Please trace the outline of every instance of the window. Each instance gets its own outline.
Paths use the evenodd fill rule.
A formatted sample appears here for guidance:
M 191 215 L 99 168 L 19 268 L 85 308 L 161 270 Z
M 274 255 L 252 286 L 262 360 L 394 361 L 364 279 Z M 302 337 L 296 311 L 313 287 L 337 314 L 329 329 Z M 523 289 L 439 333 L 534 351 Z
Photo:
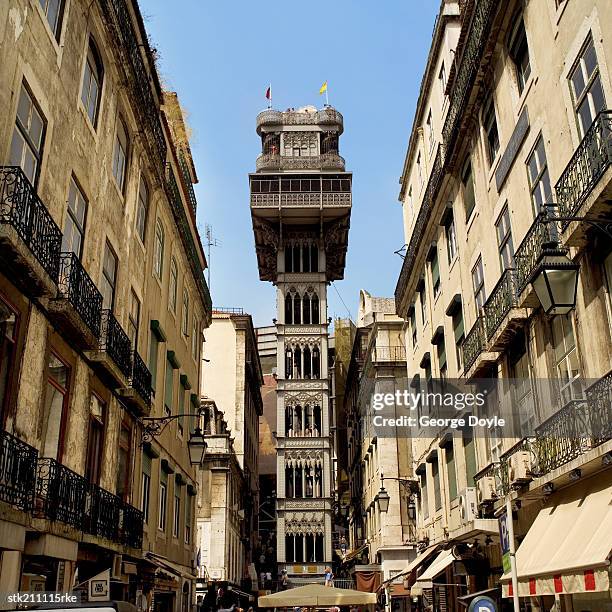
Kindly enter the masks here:
M 144 523 L 148 523 L 149 517 L 150 496 L 151 488 L 151 457 L 147 454 L 143 452 L 142 459 L 142 470 L 141 493 L 141 510 L 143 514 Z
M 482 118 L 483 125 L 486 135 L 487 152 L 489 164 L 491 165 L 495 159 L 500 147 L 499 136 L 493 96 L 489 95 L 483 107 Z
M 84 235 L 87 206 L 87 202 L 83 194 L 77 185 L 73 177 L 71 177 L 69 187 L 67 213 L 62 242 L 62 252 L 69 252 L 74 253 L 80 260 L 82 253 L 82 246 Z
M 82 103 L 93 126 L 96 127 L 98 118 L 101 95 L 101 89 L 103 78 L 103 69 L 99 54 L 93 41 L 90 38 L 84 72 L 81 96 Z
M 158 219 L 156 223 L 155 233 L 154 254 L 154 265 L 153 270 L 156 277 L 161 280 L 163 271 L 163 262 L 164 240 L 164 230 L 160 219 Z
M 475 476 L 478 471 L 476 456 L 475 445 L 473 437 L 468 429 L 463 430 L 463 444 L 464 450 L 467 482 L 467 486 L 471 487 L 475 486 Z
M 18 320 L 16 312 L 0 297 L 0 429 L 4 426 L 5 420 L 4 415 L 4 411 L 6 407 L 6 401 L 9 395 L 10 383 L 13 368 L 15 353 L 15 345 L 17 338 L 17 324 Z
M 126 171 L 128 152 L 128 133 L 125 124 L 121 118 L 119 118 L 117 124 L 117 129 L 115 137 L 115 143 L 113 157 L 112 171 L 120 191 L 123 193 L 125 186 Z
M 100 481 L 103 450 L 105 411 L 105 404 L 98 396 L 92 393 L 90 396 L 90 402 L 89 411 L 90 413 L 87 444 L 85 476 L 91 482 L 98 485 Z
M 555 316 L 552 321 L 552 335 L 555 367 L 557 376 L 559 380 L 559 390 L 562 404 L 566 404 L 569 400 L 579 398 L 583 395 L 580 384 L 580 370 L 571 313 L 567 314 Z
M 140 179 L 136 216 L 136 229 L 139 237 L 144 245 L 146 234 L 146 227 L 149 204 L 149 192 L 146 181 L 142 175 Z
M 463 194 L 465 213 L 466 223 L 470 219 L 476 203 L 475 196 L 474 180 L 472 171 L 471 160 L 468 158 L 464 165 L 462 172 L 461 179 L 463 187 Z
M 166 526 L 167 500 L 167 489 L 168 485 L 167 482 L 168 478 L 166 473 L 162 470 L 160 477 L 159 499 L 158 508 L 158 529 L 165 532 Z
M 116 486 L 116 495 L 125 501 L 128 498 L 130 486 L 131 457 L 132 435 L 131 427 L 126 423 L 122 423 L 120 431 L 118 454 L 118 462 Z
M 178 538 L 180 533 L 180 508 L 181 506 L 180 489 L 177 484 L 175 486 L 173 522 L 173 537 Z
M 575 66 L 569 76 L 570 83 L 579 130 L 581 138 L 585 135 L 598 113 L 605 108 L 605 100 L 596 53 L 591 35 L 579 56 Z
M 496 222 L 496 230 L 501 267 L 503 271 L 513 267 L 514 261 L 514 250 L 511 229 L 510 216 L 508 206 L 505 205 Z
M 188 336 L 189 330 L 188 323 L 189 325 L 189 294 L 186 288 L 183 291 L 182 316 L 182 320 L 181 329 L 183 336 Z
M 103 303 L 102 307 L 111 311 L 114 309 L 114 304 L 116 283 L 117 263 L 117 257 L 107 240 L 105 247 L 100 291 L 103 297 Z
M 465 337 L 464 328 L 464 323 L 461 304 L 452 315 L 452 320 L 455 343 L 455 349 L 457 365 L 457 369 L 461 371 L 462 365 L 462 345 Z
M 542 210 L 544 205 L 553 201 L 546 156 L 543 139 L 540 135 L 533 151 L 527 161 L 528 176 L 533 206 L 535 215 L 538 215 Z
M 443 61 L 438 75 L 439 86 L 440 84 L 441 99 L 444 100 L 447 83 L 446 69 Z
M 171 361 L 167 358 L 166 363 L 165 390 L 164 400 L 164 404 L 165 414 L 169 416 L 172 415 L 173 393 L 174 371 L 174 367 Z
M 198 320 L 194 315 L 192 325 L 191 350 L 193 359 L 197 361 L 198 359 L 199 337 L 200 339 L 199 330 L 199 322 Z
M 453 441 L 445 448 L 445 458 L 449 491 L 449 499 L 454 500 L 457 496 L 458 493 L 457 488 L 457 480 L 455 463 Z
M 432 114 L 430 110 L 426 122 L 426 128 L 429 151 L 430 155 L 434 147 L 435 141 L 433 129 L 433 125 Z
M 433 293 L 434 298 L 437 296 L 440 290 L 440 275 L 438 254 L 437 247 L 433 248 L 431 253 L 430 268 L 432 281 Z
M 484 274 L 483 270 L 482 257 L 479 257 L 476 264 L 472 270 L 472 279 L 475 302 L 477 316 L 480 315 L 480 312 L 483 307 L 486 300 L 484 281 Z
M 192 501 L 189 495 L 185 502 L 185 521 L 184 540 L 186 544 L 190 544 L 191 540 Z
M 454 221 L 454 217 L 451 213 L 447 218 L 444 225 L 447 250 L 448 263 L 451 264 L 455 258 L 458 250 L 457 243 L 456 230 Z
M 64 7 L 63 4 L 63 0 L 39 0 L 42 9 L 47 19 L 50 28 L 56 40 L 59 41 Z
M 522 93 L 531 73 L 529 51 L 524 23 L 522 16 L 517 18 L 513 27 L 509 41 L 509 54 L 515 65 L 518 89 Z
M 448 370 L 446 353 L 445 344 L 445 340 L 442 336 L 438 341 L 436 348 L 438 360 L 439 369 L 440 373 L 440 378 L 444 380 L 447 378 L 447 370 Z
M 412 344 L 414 348 L 417 343 L 417 329 L 415 309 L 414 305 L 412 305 L 409 310 L 408 315 L 409 319 L 412 338 Z
M 22 84 L 17 111 L 15 127 L 13 133 L 10 150 L 9 165 L 21 167 L 31 184 L 36 187 L 42 154 L 45 126 L 45 121 L 26 86 Z
M 70 368 L 56 355 L 51 353 L 47 365 L 47 382 L 45 400 L 45 413 L 47 417 L 47 423 L 42 456 L 55 459 L 61 460 L 63 448 L 63 437 L 65 429 L 65 415 L 69 401 Z
M 422 324 L 425 325 L 427 320 L 427 311 L 426 292 L 425 283 L 423 279 L 417 288 L 420 303 L 421 311 Z
M 429 505 L 428 498 L 427 479 L 426 474 L 424 471 L 420 476 L 420 487 L 421 493 L 420 497 L 421 513 L 424 519 L 428 518 L 429 514 Z
M 437 457 L 431 462 L 432 470 L 432 476 L 434 487 L 434 494 L 435 510 L 438 511 L 442 508 L 442 501 L 440 483 L 440 478 L 439 465 Z
M 519 333 L 509 352 L 510 377 L 514 380 L 512 391 L 513 412 L 515 416 L 515 422 L 518 437 L 535 436 L 535 428 L 538 422 L 531 381 L 529 362 L 524 333 Z
M 149 362 L 148 366 L 151 373 L 151 386 L 154 391 L 155 388 L 157 371 L 157 367 L 159 347 L 159 339 L 156 334 L 152 331 L 150 340 L 149 355 Z
M 128 333 L 131 343 L 132 350 L 136 350 L 138 341 L 138 336 L 140 316 L 140 301 L 132 288 L 130 298 L 130 306 L 128 324 Z
M 172 312 L 176 313 L 177 299 L 178 274 L 178 270 L 176 261 L 174 257 L 171 260 L 170 268 L 169 291 L 169 307 Z

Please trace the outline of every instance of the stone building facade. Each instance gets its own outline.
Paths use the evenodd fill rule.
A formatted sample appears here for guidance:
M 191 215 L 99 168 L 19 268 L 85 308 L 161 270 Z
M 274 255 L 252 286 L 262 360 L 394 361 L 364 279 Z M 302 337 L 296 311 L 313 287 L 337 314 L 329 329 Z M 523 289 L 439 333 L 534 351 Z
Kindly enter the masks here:
M 213 580 L 228 581 L 239 587 L 248 574 L 258 542 L 259 467 L 258 463 L 259 421 L 263 411 L 262 394 L 263 377 L 257 348 L 257 341 L 251 317 L 240 308 L 214 308 L 212 316 L 212 323 L 207 332 L 203 353 L 203 375 L 201 391 L 202 396 L 214 400 L 217 412 L 221 414 L 232 437 L 231 451 L 232 461 L 237 463 L 232 469 L 233 462 L 227 463 L 224 468 L 227 473 L 228 484 L 221 489 L 228 490 L 228 498 L 233 502 L 229 506 L 235 514 L 241 512 L 236 541 L 228 542 L 225 557 L 226 564 L 219 567 L 219 558 L 208 572 Z M 226 478 L 222 470 L 214 477 Z M 239 480 L 234 473 L 237 468 L 240 474 Z M 230 538 L 229 526 L 226 536 Z M 238 494 L 233 496 L 234 488 Z
M 281 112 L 269 109 L 257 116 L 257 132 L 262 142 L 262 153 L 256 161 L 257 172 L 250 175 L 250 205 L 261 281 L 271 281 L 277 286 L 277 413 L 276 418 L 277 472 L 276 486 L 277 506 L 277 569 L 287 571 L 293 583 L 321 579 L 326 565 L 332 562 L 332 490 L 334 486 L 330 435 L 331 417 L 328 355 L 327 284 L 343 277 L 351 203 L 351 174 L 344 171 L 344 159 L 339 155 L 338 142 L 343 129 L 342 115 L 327 105 L 322 111 L 309 107 Z
M 407 247 L 395 294 L 397 313 L 406 320 L 407 371 L 413 390 L 427 389 L 434 379 L 480 380 L 501 390 L 487 409 L 493 415 L 505 407 L 512 414 L 511 428 L 492 428 L 473 436 L 469 429 L 433 431 L 427 428 L 414 440 L 413 458 L 420 485 L 418 528 L 423 554 L 406 571 L 414 601 L 440 609 L 457 609 L 459 596 L 489 588 L 493 597 L 509 596 L 512 590 L 501 558 L 497 518 L 512 499 L 517 543 L 518 588 L 523 604 L 550 610 L 555 604 L 593 611 L 609 604 L 610 514 L 598 502 L 610 497 L 610 428 L 612 239 L 597 223 L 610 217 L 611 144 L 610 135 L 612 6 L 606 0 L 505 2 L 471 0 L 442 2 L 425 71 L 401 180 L 400 194 Z M 552 246 L 567 270 L 578 270 L 576 303 L 551 311 L 535 288 Z M 579 543 L 594 539 L 602 544 L 578 558 Z M 597 531 L 604 524 L 606 537 Z
M 197 411 L 200 358 L 202 331 L 210 322 L 211 304 L 203 273 L 206 263 L 196 228 L 193 183 L 197 181 L 177 95 L 162 91 L 137 3 L 125 0 L 93 2 L 74 0 L 47 3 L 13 0 L 0 5 L 0 106 L 4 120 L 0 127 L 0 324 L 2 332 L 0 359 L 0 588 L 3 592 L 31 588 L 66 591 L 109 569 L 110 596 L 163 610 L 189 610 L 193 596 L 195 495 L 196 482 L 187 447 L 191 422 L 177 415 Z M 166 417 L 165 426 L 153 436 L 142 435 L 153 417 Z

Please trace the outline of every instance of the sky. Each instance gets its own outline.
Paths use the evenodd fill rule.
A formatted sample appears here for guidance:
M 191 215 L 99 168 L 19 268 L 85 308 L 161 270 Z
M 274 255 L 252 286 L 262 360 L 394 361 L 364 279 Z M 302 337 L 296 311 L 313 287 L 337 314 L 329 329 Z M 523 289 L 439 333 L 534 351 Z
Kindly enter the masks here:
M 392 297 L 403 260 L 393 252 L 404 244 L 401 207 L 398 201 L 399 183 L 416 103 L 439 4 L 438 0 L 328 0 L 324 3 L 271 0 L 139 0 L 146 26 L 159 55 L 163 86 L 178 93 L 192 133 L 191 148 L 200 183 L 195 187 L 198 204 L 198 227 L 204 244 L 206 223 L 221 246 L 212 247 L 210 261 L 212 301 L 215 306 L 240 307 L 251 314 L 256 326 L 268 325 L 276 314 L 275 287 L 259 280 L 249 206 L 248 173 L 255 171 L 255 160 L 262 146 L 255 130 L 255 116 L 266 107 L 265 90 L 272 83 L 274 107 L 280 110 L 311 104 L 321 108 L 325 100 L 318 90 L 327 79 L 329 102 L 344 115 L 344 133 L 340 140 L 340 152 L 353 176 L 353 204 L 345 276 L 328 289 L 328 316 L 356 318 L 359 292 L 362 288 L 377 296 Z

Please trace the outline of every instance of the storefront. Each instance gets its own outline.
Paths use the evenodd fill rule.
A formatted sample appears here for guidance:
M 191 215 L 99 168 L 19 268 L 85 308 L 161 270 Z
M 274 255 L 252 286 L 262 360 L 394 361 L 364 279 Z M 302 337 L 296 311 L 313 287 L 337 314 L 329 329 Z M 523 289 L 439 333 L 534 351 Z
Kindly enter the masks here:
M 549 610 L 559 601 L 572 601 L 573 609 L 587 612 L 606 609 L 612 605 L 610 594 L 610 556 L 612 549 L 612 469 L 569 486 L 551 495 L 546 504 L 539 512 L 516 553 L 519 597 L 528 599 L 542 610 Z M 513 594 L 510 574 L 504 574 L 501 579 L 504 597 L 510 598 Z

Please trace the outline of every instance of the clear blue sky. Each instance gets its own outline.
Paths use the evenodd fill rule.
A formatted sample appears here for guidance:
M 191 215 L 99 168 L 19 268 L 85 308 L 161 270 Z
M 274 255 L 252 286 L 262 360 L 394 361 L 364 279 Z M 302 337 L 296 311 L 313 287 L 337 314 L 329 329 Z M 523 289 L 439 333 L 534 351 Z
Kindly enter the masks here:
M 161 56 L 161 73 L 165 86 L 178 92 L 192 130 L 192 150 L 200 182 L 195 188 L 198 199 L 198 225 L 204 241 L 204 223 L 211 224 L 222 247 L 213 248 L 211 262 L 213 303 L 218 306 L 240 306 L 252 314 L 256 325 L 269 324 L 275 315 L 275 292 L 272 284 L 259 281 L 249 207 L 248 173 L 253 171 L 260 144 L 254 128 L 256 114 L 266 106 L 265 89 L 272 82 L 275 108 L 282 109 L 310 104 L 322 107 L 323 97 L 317 93 L 324 80 L 329 80 L 329 102 L 344 115 L 345 129 L 340 149 L 353 176 L 354 197 L 345 279 L 334 284 L 355 318 L 359 289 L 364 288 L 378 296 L 392 296 L 402 260 L 392 252 L 404 244 L 398 184 L 439 0 L 330 0 L 326 2 L 189 0 L 139 0 L 148 31 Z M 329 290 L 329 316 L 346 316 L 346 310 L 332 286 Z

